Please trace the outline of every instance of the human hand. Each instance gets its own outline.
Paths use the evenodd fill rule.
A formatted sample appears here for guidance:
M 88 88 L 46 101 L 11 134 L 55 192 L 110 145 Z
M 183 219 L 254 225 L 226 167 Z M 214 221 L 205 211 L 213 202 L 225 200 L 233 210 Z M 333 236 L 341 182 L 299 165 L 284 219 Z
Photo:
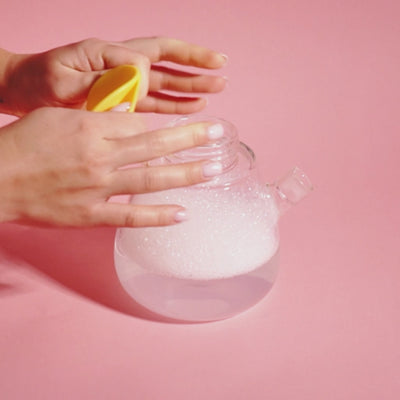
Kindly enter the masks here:
M 89 39 L 36 54 L 9 54 L 1 95 L 0 110 L 13 115 L 21 116 L 37 108 L 45 106 L 62 107 L 83 109 L 91 86 L 106 70 L 122 64 L 136 65 L 141 72 L 142 78 L 138 104 L 136 110 L 140 112 L 151 112 L 184 114 L 199 111 L 207 104 L 205 98 L 181 96 L 180 93 L 208 93 L 221 91 L 225 85 L 225 79 L 218 76 L 200 74 L 191 74 L 178 70 L 154 64 L 159 62 L 166 61 L 181 65 L 210 69 L 217 69 L 223 66 L 226 60 L 224 56 L 209 49 L 174 39 L 158 37 L 133 39 L 121 42 L 108 42 L 96 39 Z M 177 95 L 165 94 L 164 90 L 177 92 Z
M 127 226 L 131 227 L 168 225 L 178 223 L 186 218 L 185 209 L 176 204 L 147 206 L 114 203 L 107 201 L 112 195 L 144 193 L 195 184 L 209 179 L 221 171 L 221 164 L 204 161 L 175 165 L 147 166 L 137 164 L 171 153 L 206 143 L 221 136 L 223 132 L 221 125 L 212 125 L 206 122 L 148 132 L 144 132 L 137 115 L 117 112 L 98 113 L 60 108 L 41 108 L 1 129 L 0 140 L 0 222 L 14 221 L 29 224 L 49 226 Z

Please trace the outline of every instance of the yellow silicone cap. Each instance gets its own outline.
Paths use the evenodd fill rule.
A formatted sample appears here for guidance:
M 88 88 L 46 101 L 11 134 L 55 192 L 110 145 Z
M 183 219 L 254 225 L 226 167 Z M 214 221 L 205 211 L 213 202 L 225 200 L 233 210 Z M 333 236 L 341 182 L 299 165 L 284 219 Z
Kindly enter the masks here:
M 87 109 L 91 111 L 100 112 L 109 110 L 124 102 L 129 102 L 130 104 L 129 112 L 133 112 L 136 106 L 139 92 L 139 88 L 141 76 L 139 69 L 132 65 L 121 65 L 108 71 L 97 80 L 92 87 L 89 92 L 87 100 Z

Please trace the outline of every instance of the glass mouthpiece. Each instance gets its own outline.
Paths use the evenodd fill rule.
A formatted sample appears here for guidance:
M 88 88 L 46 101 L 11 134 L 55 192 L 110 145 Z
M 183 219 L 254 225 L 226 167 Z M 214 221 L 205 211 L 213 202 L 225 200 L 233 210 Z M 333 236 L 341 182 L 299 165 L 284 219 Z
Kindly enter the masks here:
M 295 167 L 287 174 L 275 182 L 274 186 L 278 196 L 279 207 L 282 215 L 288 208 L 295 204 L 296 204 L 309 194 L 313 190 L 313 186 L 310 180 L 306 174 L 299 168 Z

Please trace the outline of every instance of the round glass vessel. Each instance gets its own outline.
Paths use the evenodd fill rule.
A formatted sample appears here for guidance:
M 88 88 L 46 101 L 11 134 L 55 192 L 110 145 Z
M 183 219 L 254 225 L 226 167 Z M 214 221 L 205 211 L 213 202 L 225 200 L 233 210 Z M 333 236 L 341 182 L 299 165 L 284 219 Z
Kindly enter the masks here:
M 132 204 L 178 204 L 187 208 L 188 220 L 174 226 L 141 228 L 121 228 L 117 230 L 115 242 L 115 265 L 120 282 L 129 295 L 139 304 L 159 315 L 181 321 L 211 321 L 231 317 L 247 309 L 259 301 L 270 291 L 277 276 L 279 239 L 277 222 L 281 213 L 304 196 L 312 188 L 307 177 L 297 168 L 284 178 L 272 185 L 265 185 L 259 178 L 253 151 L 239 140 L 236 128 L 230 123 L 221 119 L 197 116 L 193 117 L 183 117 L 173 122 L 172 126 L 181 125 L 201 120 L 206 120 L 221 124 L 224 128 L 224 136 L 214 143 L 194 148 L 154 161 L 154 164 L 180 163 L 207 159 L 221 162 L 223 166 L 222 174 L 205 183 L 158 192 L 136 195 L 131 198 Z

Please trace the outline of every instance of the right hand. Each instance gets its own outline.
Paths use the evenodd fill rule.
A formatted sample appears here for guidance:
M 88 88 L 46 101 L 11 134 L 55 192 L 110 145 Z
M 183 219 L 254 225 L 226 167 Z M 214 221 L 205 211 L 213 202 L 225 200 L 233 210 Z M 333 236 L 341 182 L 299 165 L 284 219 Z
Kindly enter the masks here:
M 138 116 L 134 114 L 113 112 L 99 113 L 58 108 L 40 108 L 0 130 L 0 222 L 11 221 L 34 225 L 79 227 L 102 226 L 122 226 L 135 227 L 168 225 L 177 223 L 185 219 L 185 211 L 183 207 L 173 204 L 147 206 L 113 203 L 106 201 L 113 195 L 142 193 L 195 184 L 209 179 L 220 172 L 220 165 L 204 161 L 173 165 L 148 167 L 143 165 L 123 168 L 191 147 L 204 144 L 221 134 L 222 127 L 205 122 L 148 132 L 144 132 Z

